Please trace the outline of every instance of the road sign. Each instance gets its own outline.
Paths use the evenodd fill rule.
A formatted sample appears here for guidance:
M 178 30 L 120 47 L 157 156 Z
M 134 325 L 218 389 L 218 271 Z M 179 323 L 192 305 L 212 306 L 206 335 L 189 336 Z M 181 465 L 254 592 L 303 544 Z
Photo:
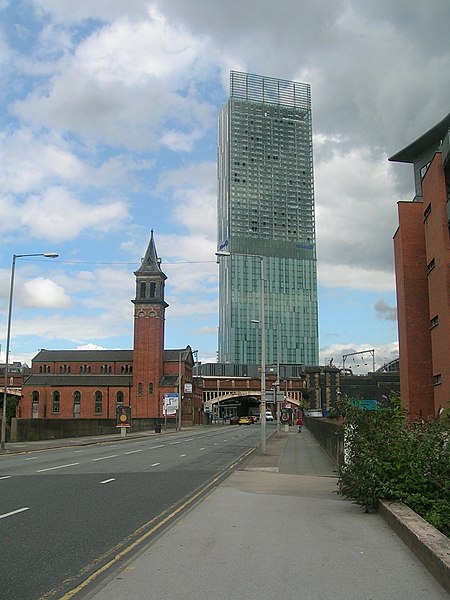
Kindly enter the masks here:
M 265 396 L 266 404 L 273 404 L 274 402 L 274 392 L 271 390 L 267 390 Z
M 167 393 L 164 395 L 163 406 L 163 414 L 166 416 L 175 416 L 178 409 L 178 393 Z
M 117 422 L 116 427 L 125 427 L 127 428 L 131 426 L 131 406 L 117 406 Z

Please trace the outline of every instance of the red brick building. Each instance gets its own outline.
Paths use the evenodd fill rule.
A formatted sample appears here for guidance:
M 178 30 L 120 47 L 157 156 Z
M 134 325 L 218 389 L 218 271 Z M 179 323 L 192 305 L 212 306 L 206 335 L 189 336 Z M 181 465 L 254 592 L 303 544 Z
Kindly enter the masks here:
M 450 396 L 450 177 L 450 115 L 407 147 L 388 159 L 392 161 L 412 163 L 414 167 L 416 195 L 412 202 L 398 202 L 399 226 L 394 236 L 395 265 L 396 277 L 400 360 L 400 387 L 402 399 L 409 408 L 412 420 L 438 415 L 441 410 L 449 407 Z
M 166 276 L 161 269 L 161 262 L 158 257 L 152 231 L 151 238 L 141 265 L 134 274 L 136 278 L 136 294 L 132 301 L 134 305 L 134 350 L 41 350 L 32 360 L 31 375 L 23 384 L 19 413 L 20 418 L 52 418 L 57 419 L 86 418 L 115 418 L 117 407 L 131 406 L 132 418 L 154 419 L 163 418 L 163 402 L 165 394 L 182 393 L 183 402 L 182 415 L 185 423 L 199 423 L 202 417 L 201 408 L 201 395 L 193 387 L 193 356 L 191 348 L 164 350 L 165 309 L 168 305 L 163 298 Z

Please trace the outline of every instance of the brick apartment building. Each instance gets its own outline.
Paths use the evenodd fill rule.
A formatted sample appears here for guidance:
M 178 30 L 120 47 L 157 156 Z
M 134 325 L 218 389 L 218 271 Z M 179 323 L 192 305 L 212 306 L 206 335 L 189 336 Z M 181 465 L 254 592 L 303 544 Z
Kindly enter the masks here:
M 89 419 L 115 418 L 117 407 L 131 406 L 132 418 L 155 419 L 163 417 L 163 400 L 165 394 L 182 392 L 183 400 L 182 417 L 185 422 L 199 423 L 202 417 L 201 408 L 201 396 L 193 388 L 193 356 L 191 348 L 164 350 L 165 309 L 168 305 L 163 298 L 166 276 L 161 269 L 152 231 L 151 238 L 141 265 L 134 274 L 136 278 L 136 295 L 132 301 L 134 305 L 134 350 L 42 350 L 32 359 L 31 375 L 24 381 L 18 415 L 22 418 L 68 419 L 75 418 Z
M 411 419 L 435 417 L 444 409 L 449 407 L 450 395 L 450 212 L 450 113 L 440 122 L 408 146 L 391 157 L 389 161 L 412 163 L 414 168 L 416 194 L 413 201 L 398 203 L 399 226 L 394 236 L 394 242 L 400 360 L 400 387 L 402 400 L 410 409 Z

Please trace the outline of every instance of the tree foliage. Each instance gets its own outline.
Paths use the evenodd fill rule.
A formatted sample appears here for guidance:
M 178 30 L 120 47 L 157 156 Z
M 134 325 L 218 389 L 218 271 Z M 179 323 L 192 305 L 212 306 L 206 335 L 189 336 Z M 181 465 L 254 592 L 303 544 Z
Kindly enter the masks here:
M 446 535 L 450 536 L 450 441 L 448 416 L 444 415 L 440 420 L 429 422 L 419 422 L 409 425 L 406 411 L 398 397 L 394 395 L 376 410 L 363 410 L 344 400 L 341 409 L 345 417 L 343 427 L 346 458 L 345 464 L 339 469 L 338 492 L 345 497 L 353 500 L 368 510 L 377 508 L 381 499 L 403 502 L 413 510 Z

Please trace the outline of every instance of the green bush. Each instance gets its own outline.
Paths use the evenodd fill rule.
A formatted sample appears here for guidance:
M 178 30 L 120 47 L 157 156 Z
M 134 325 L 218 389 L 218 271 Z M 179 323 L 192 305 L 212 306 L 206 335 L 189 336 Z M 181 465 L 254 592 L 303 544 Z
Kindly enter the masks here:
M 338 493 L 362 506 L 367 510 L 376 509 L 381 499 L 403 502 L 446 535 L 450 537 L 450 440 L 447 417 L 431 422 L 419 422 L 409 426 L 406 411 L 397 396 L 393 396 L 376 410 L 363 410 L 344 400 L 341 409 L 345 417 L 343 428 L 346 454 L 346 462 L 339 470 Z

